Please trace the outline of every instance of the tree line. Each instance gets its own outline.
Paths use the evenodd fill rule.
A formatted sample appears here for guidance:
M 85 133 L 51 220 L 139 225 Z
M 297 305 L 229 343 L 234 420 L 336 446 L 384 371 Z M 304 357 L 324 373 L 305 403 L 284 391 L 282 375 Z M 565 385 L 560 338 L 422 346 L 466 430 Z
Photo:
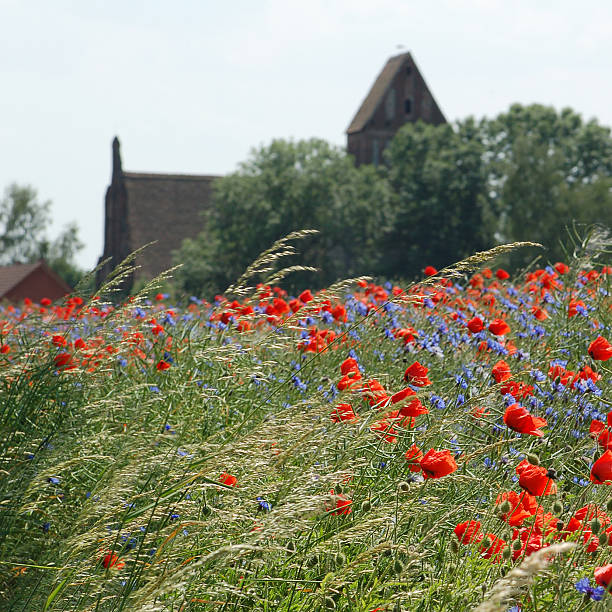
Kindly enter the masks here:
M 514 241 L 536 241 L 544 244 L 543 261 L 566 260 L 567 227 L 597 224 L 612 228 L 612 138 L 610 129 L 567 109 L 517 104 L 495 118 L 469 119 L 436 126 L 418 122 L 405 124 L 385 150 L 383 164 L 356 166 L 346 151 L 317 138 L 298 142 L 279 140 L 254 150 L 237 171 L 216 181 L 211 207 L 203 212 L 203 232 L 195 239 L 185 240 L 173 259 L 182 265 L 174 280 L 176 291 L 206 297 L 223 292 L 262 252 L 291 231 L 312 228 L 321 232 L 299 244 L 300 256 L 287 263 L 314 266 L 320 271 L 295 273 L 284 282 L 291 291 L 322 287 L 340 279 L 361 275 L 395 280 L 416 278 L 428 264 L 439 269 L 479 250 Z M 31 262 L 43 258 L 73 287 L 84 272 L 75 264 L 75 256 L 82 247 L 75 224 L 68 225 L 55 239 L 49 239 L 50 202 L 40 202 L 34 188 L 11 184 L 0 201 L 0 264 Z M 510 254 L 502 264 L 514 270 L 525 265 L 541 251 L 527 248 Z
M 205 230 L 195 239 L 185 240 L 174 261 L 183 264 L 176 278 L 182 289 L 191 294 L 210 296 L 227 288 L 261 252 L 290 231 L 308 228 L 320 229 L 320 235 L 300 245 L 300 262 L 319 268 L 319 272 L 298 273 L 289 280 L 290 288 L 321 287 L 342 278 L 367 274 L 390 279 L 409 279 L 419 276 L 428 264 L 440 269 L 474 252 L 512 241 L 532 241 L 544 244 L 544 261 L 566 260 L 567 227 L 596 224 L 612 227 L 612 140 L 610 129 L 593 120 L 585 121 L 571 109 L 556 110 L 550 106 L 517 104 L 495 118 L 469 119 L 437 126 L 419 122 L 406 124 L 385 149 L 383 165 L 357 167 L 344 150 L 318 139 L 297 142 L 280 140 L 255 150 L 237 171 L 216 182 L 212 206 L 204 214 Z M 515 269 L 526 264 L 539 253 L 529 248 L 509 256 L 504 265 Z

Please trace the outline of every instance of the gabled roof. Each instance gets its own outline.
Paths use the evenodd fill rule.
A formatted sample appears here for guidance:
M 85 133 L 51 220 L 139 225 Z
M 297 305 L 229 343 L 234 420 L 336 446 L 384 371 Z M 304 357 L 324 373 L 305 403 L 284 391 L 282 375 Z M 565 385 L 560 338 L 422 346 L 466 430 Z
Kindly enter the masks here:
M 0 267 L 0 299 L 27 277 L 32 272 L 39 266 L 40 262 L 29 264 L 16 264 Z
M 353 119 L 347 131 L 348 134 L 361 131 L 365 128 L 367 123 L 373 115 L 398 71 L 407 59 L 411 59 L 411 54 L 408 52 L 390 58 L 377 78 Z
M 3 299 L 10 291 L 16 287 L 38 268 L 43 268 L 45 272 L 49 275 L 61 286 L 69 293 L 72 289 L 52 270 L 41 260 L 37 262 L 28 264 L 16 264 L 5 266 L 0 266 L 0 299 Z
M 424 87 L 429 93 L 435 106 L 444 122 L 444 117 L 418 69 L 409 51 L 390 58 L 378 76 L 356 114 L 347 130 L 347 134 L 351 134 L 359 132 L 366 128 L 367 124 L 373 116 L 383 99 L 399 70 L 409 61 Z

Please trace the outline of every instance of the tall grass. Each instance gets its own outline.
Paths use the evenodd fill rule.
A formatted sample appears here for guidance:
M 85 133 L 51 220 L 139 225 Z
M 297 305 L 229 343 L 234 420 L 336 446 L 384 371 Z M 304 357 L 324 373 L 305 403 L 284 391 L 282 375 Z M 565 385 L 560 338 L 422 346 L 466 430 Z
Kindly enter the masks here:
M 64 305 L 4 307 L 0 314 L 2 344 L 11 349 L 0 354 L 1 415 L 0 530 L 1 608 L 15 610 L 422 610 L 506 609 L 515 604 L 526 610 L 574 610 L 589 604 L 573 584 L 612 561 L 604 516 L 598 529 L 587 519 L 572 533 L 566 529 L 578 509 L 609 506 L 610 488 L 589 481 L 590 466 L 603 450 L 588 432 L 592 419 L 604 421 L 611 405 L 609 366 L 588 356 L 587 347 L 598 335 L 610 335 L 610 274 L 582 244 L 567 274 L 551 269 L 504 282 L 472 272 L 501 251 L 484 253 L 408 288 L 380 287 L 361 278 L 335 285 L 291 313 L 266 286 L 247 287 L 254 273 L 275 274 L 273 264 L 292 249 L 281 241 L 231 289 L 241 300 L 171 304 L 149 286 L 137 297 L 115 307 L 102 296 L 83 303 L 74 298 Z M 525 457 L 553 471 L 558 493 L 536 498 L 539 512 L 554 514 L 554 528 L 540 540 L 541 552 L 512 548 L 521 536 L 501 517 L 500 492 L 521 491 L 514 467 Z M 514 382 L 533 388 L 517 401 L 548 422 L 542 437 L 518 433 L 505 425 L 502 418 L 512 399 L 492 377 L 492 366 L 502 358 L 509 364 Z M 413 388 L 428 411 L 413 424 L 389 416 L 391 395 L 407 387 L 404 370 L 416 360 L 428 367 L 432 385 Z M 459 468 L 442 478 L 425 478 L 404 456 L 414 443 L 423 451 L 449 449 Z M 452 531 L 470 519 L 507 544 L 490 558 L 483 558 L 482 540 L 463 544 Z M 486 322 L 502 317 L 510 326 L 509 334 L 497 338 L 486 330 L 470 334 L 465 325 L 476 313 Z M 591 366 L 602 378 L 578 384 L 547 373 L 560 359 L 565 371 Z M 362 382 L 340 392 L 341 365 L 349 356 L 358 361 Z M 341 403 L 351 403 L 358 420 L 333 422 L 332 412 Z M 362 386 L 374 379 L 385 389 L 377 395 Z M 575 316 L 567 317 L 571 300 L 584 302 Z M 532 533 L 536 529 L 532 515 L 520 526 Z M 547 310 L 546 320 L 535 319 L 536 307 Z M 595 552 L 590 551 L 594 533 L 601 537 Z M 594 606 L 610 606 L 610 595 Z

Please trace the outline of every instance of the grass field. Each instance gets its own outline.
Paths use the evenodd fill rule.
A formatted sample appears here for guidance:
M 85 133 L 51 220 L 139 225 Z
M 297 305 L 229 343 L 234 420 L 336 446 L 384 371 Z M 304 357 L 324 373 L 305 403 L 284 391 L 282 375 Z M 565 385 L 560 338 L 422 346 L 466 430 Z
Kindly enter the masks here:
M 359 279 L 291 298 L 278 287 L 262 285 L 234 301 L 219 298 L 210 304 L 194 298 L 181 306 L 156 293 L 114 307 L 101 298 L 0 308 L 1 464 L 0 481 L 0 609 L 15 610 L 216 610 L 225 612 L 244 610 L 610 610 L 612 598 L 604 589 L 612 577 L 612 402 L 610 285 L 612 269 L 582 250 L 575 260 L 509 278 L 501 269 L 471 269 L 482 257 L 425 277 L 420 284 L 402 287 Z

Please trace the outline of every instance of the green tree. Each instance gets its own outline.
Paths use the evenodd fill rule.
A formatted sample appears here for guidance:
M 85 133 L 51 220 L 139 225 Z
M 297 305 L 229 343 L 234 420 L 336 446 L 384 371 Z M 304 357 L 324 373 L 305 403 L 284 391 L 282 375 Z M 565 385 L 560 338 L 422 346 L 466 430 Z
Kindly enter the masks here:
M 0 265 L 19 263 L 28 263 L 43 259 L 71 286 L 75 286 L 83 273 L 75 264 L 74 256 L 85 246 L 79 241 L 77 224 L 67 225 L 55 239 L 49 239 L 46 232 L 51 222 L 50 201 L 39 202 L 36 190 L 29 186 L 11 184 L 6 188 L 4 197 L 0 201 Z
M 419 122 L 407 124 L 398 132 L 385 153 L 388 181 L 393 194 L 393 228 L 385 235 L 384 254 L 387 275 L 399 278 L 418 276 L 427 264 L 440 268 L 489 245 L 491 241 L 486 193 L 486 180 L 485 153 L 476 124 L 470 119 L 455 129 L 449 124 L 435 126 Z
M 390 195 L 386 183 L 372 166 L 357 168 L 344 151 L 321 140 L 314 139 L 298 142 L 275 140 L 269 145 L 253 151 L 249 160 L 236 172 L 216 181 L 212 207 L 206 217 L 206 229 L 196 240 L 186 240 L 174 260 L 183 265 L 177 276 L 184 289 L 191 293 L 208 295 L 225 290 L 258 255 L 291 231 L 309 228 L 321 230 L 319 235 L 300 243 L 301 256 L 298 263 L 318 267 L 319 273 L 298 273 L 289 279 L 289 288 L 296 290 L 306 286 L 324 286 L 341 278 L 363 274 L 375 274 L 381 271 L 381 240 L 389 223 L 388 204 Z
M 563 246 L 566 236 L 566 228 L 576 222 L 583 225 L 598 223 L 612 227 L 612 140 L 609 128 L 599 125 L 594 119 L 584 123 L 581 116 L 568 108 L 558 112 L 553 108 L 540 105 L 523 106 L 515 104 L 508 111 L 491 120 L 483 119 L 479 125 L 480 136 L 486 151 L 489 199 L 498 220 L 495 237 L 498 242 L 525 240 L 541 242 L 547 249 L 545 257 L 552 261 L 564 258 Z M 527 251 L 517 251 L 510 258 L 511 265 L 522 265 L 536 253 Z

